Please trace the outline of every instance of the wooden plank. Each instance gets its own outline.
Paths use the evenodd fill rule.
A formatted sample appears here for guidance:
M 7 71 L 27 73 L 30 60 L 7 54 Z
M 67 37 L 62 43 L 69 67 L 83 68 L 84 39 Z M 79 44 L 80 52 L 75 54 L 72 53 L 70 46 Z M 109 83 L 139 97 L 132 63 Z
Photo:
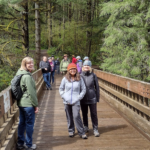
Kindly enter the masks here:
M 105 90 L 110 92 L 111 93 L 125 102 L 129 104 L 142 112 L 148 115 L 149 117 L 150 115 L 150 108 L 136 101 L 135 101 L 131 98 L 125 95 L 124 95 L 121 93 L 111 88 L 106 85 L 102 84 L 104 83 L 99 82 L 100 87 L 104 88 Z
M 40 75 L 39 80 L 36 84 L 36 89 L 37 89 L 43 80 L 43 76 L 41 76 Z
M 17 119 L 19 116 L 19 110 L 13 112 L 15 113 L 13 114 L 8 118 L 7 119 L 5 123 L 4 123 L 0 129 L 0 142 L 1 144 L 1 140 L 2 142 L 6 137 L 7 134 L 12 127 L 14 123 Z
M 45 84 L 44 80 L 43 79 L 37 90 L 37 96 L 39 101 L 39 97 L 41 96 L 41 93 L 43 89 L 44 84 Z
M 13 126 L 13 130 L 11 132 L 8 136 L 6 140 L 1 149 L 2 150 L 11 150 L 16 142 L 17 140 L 17 130 L 18 126 L 16 125 L 17 126 Z
M 94 73 L 96 74 L 98 78 L 105 80 L 108 82 L 112 83 L 128 90 L 138 94 L 144 97 L 149 98 L 150 98 L 150 83 L 144 82 L 137 80 L 121 76 L 117 75 L 102 71 L 94 69 Z
M 4 106 L 3 95 L 1 95 L 0 98 L 0 118 L 3 116 L 4 112 Z M 1 123 L 0 125 L 1 127 Z
M 149 122 L 142 117 L 135 113 L 130 109 L 121 104 L 120 102 L 116 101 L 116 99 L 115 99 L 102 90 L 101 89 L 101 94 L 105 97 L 105 101 L 106 100 L 114 106 L 114 107 L 125 115 L 126 115 L 129 120 L 133 123 L 142 131 L 143 131 L 143 133 L 150 138 L 150 122 Z

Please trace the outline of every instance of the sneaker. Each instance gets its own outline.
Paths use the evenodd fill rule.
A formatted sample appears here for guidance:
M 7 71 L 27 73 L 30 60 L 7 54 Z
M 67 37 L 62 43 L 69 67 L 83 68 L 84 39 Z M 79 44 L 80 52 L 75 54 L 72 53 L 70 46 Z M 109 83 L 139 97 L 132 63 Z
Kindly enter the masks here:
M 69 137 L 73 137 L 74 135 L 74 133 L 73 132 L 69 132 Z
M 87 139 L 88 138 L 86 134 L 85 134 L 81 136 L 82 138 L 83 139 Z
M 32 144 L 32 146 L 30 148 L 26 146 L 26 150 L 35 150 L 37 146 L 35 145 L 37 144 Z
M 27 147 L 24 145 L 26 144 L 22 145 L 17 143 L 16 146 L 16 150 L 22 150 Z
M 86 125 L 84 128 L 85 133 L 86 133 L 90 130 L 89 129 Z
M 52 90 L 51 86 L 50 88 L 49 86 L 49 90 Z
M 99 130 L 94 130 L 94 133 L 95 137 L 99 137 L 100 135 L 98 131 Z

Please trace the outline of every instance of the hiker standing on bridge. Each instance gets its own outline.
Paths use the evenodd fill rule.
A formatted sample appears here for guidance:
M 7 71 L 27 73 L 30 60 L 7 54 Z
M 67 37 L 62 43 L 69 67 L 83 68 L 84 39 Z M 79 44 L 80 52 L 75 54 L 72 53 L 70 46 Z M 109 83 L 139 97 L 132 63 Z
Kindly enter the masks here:
M 91 117 L 93 128 L 94 133 L 95 137 L 99 137 L 98 126 L 97 108 L 97 102 L 99 102 L 100 95 L 99 92 L 99 86 L 97 76 L 93 73 L 92 72 L 91 65 L 90 61 L 88 61 L 86 60 L 83 64 L 82 72 L 81 75 L 85 83 L 86 87 L 86 93 L 84 97 L 81 101 L 81 108 L 83 117 L 83 121 L 85 129 L 85 132 L 88 132 L 89 128 L 88 127 L 88 106 L 90 109 Z
M 80 56 L 78 56 L 76 57 L 77 61 L 77 67 L 78 73 L 80 73 L 81 75 L 82 69 L 82 61 Z
M 32 137 L 34 125 L 35 119 L 35 113 L 39 112 L 38 111 L 38 102 L 37 98 L 36 89 L 35 83 L 31 73 L 34 69 L 33 59 L 29 57 L 25 57 L 22 61 L 21 66 L 16 75 L 19 75 L 24 74 L 21 79 L 20 84 L 22 91 L 24 91 L 21 99 L 17 103 L 17 104 L 19 108 L 19 116 L 18 135 L 18 139 L 17 144 L 16 146 L 18 150 L 20 150 L 24 148 L 27 150 L 32 150 L 36 149 L 36 144 L 32 144 Z M 26 133 L 26 137 L 24 137 L 25 131 Z
M 77 61 L 77 60 L 73 54 L 72 57 L 72 63 L 75 63 L 76 65 Z
M 57 58 L 57 60 L 55 62 L 57 73 L 58 74 L 60 74 L 60 65 L 59 58 Z
M 54 84 L 54 80 L 55 70 L 56 68 L 55 63 L 54 56 L 50 57 L 49 56 L 49 61 L 51 68 L 50 82 L 52 84 Z
M 41 61 L 39 66 L 42 70 L 43 76 L 43 78 L 46 84 L 47 90 L 52 90 L 50 83 L 50 77 L 51 71 L 51 67 L 48 61 L 47 62 L 47 57 L 45 56 L 43 56 L 43 61 Z
M 80 78 L 80 74 L 77 72 L 77 68 L 76 64 L 72 63 L 68 65 L 67 72 L 66 76 L 62 79 L 61 84 L 59 90 L 59 92 L 63 100 L 63 102 L 65 106 L 66 115 L 68 123 L 68 128 L 69 136 L 72 137 L 74 136 L 75 130 L 74 121 L 79 135 L 79 136 L 83 138 L 83 139 L 87 139 L 87 137 L 85 133 L 83 125 L 80 114 L 80 101 L 84 96 L 86 92 L 86 88 L 84 82 L 82 78 Z
M 92 62 L 90 61 L 88 56 L 85 56 L 83 60 L 85 61 L 89 61 L 90 62 L 90 66 L 92 66 Z
M 67 55 L 68 54 L 64 54 L 64 59 L 61 61 L 60 66 L 60 70 L 61 74 L 66 74 L 67 72 L 67 68 L 70 62 Z

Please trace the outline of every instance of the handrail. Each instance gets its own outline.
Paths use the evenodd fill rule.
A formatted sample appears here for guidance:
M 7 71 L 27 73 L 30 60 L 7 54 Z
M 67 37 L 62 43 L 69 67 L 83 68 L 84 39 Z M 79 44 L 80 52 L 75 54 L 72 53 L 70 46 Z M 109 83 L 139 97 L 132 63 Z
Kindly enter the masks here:
M 99 83 L 100 88 L 101 98 L 105 100 L 121 113 L 131 122 L 144 134 L 149 138 L 150 138 L 150 83 L 148 83 L 117 75 L 103 71 L 98 70 L 93 68 L 93 72 L 97 75 Z

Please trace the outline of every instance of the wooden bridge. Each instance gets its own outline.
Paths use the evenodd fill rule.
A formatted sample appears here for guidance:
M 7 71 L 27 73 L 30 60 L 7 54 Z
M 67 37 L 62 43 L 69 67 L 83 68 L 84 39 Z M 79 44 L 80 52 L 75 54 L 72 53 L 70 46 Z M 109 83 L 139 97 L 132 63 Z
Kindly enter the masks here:
M 98 103 L 98 118 L 100 137 L 94 137 L 92 127 L 90 116 L 89 115 L 90 130 L 88 134 L 88 139 L 86 140 L 81 139 L 77 134 L 77 130 L 74 138 L 69 138 L 67 130 L 67 122 L 63 104 L 62 100 L 59 95 L 59 87 L 62 77 L 61 75 L 57 75 L 55 84 L 53 86 L 53 91 L 48 91 L 43 87 L 45 87 L 40 69 L 33 74 L 33 76 L 36 82 L 37 93 L 39 100 L 39 112 L 36 116 L 33 138 L 33 143 L 37 143 L 37 149 L 40 150 L 150 150 L 150 84 L 127 78 L 115 75 L 109 73 L 94 69 L 94 72 L 98 77 L 100 89 L 100 103 Z M 18 113 L 19 115 L 18 109 L 15 102 L 11 97 L 10 86 L 0 94 L 0 150 L 11 150 L 16 148 L 14 147 L 17 137 Z

